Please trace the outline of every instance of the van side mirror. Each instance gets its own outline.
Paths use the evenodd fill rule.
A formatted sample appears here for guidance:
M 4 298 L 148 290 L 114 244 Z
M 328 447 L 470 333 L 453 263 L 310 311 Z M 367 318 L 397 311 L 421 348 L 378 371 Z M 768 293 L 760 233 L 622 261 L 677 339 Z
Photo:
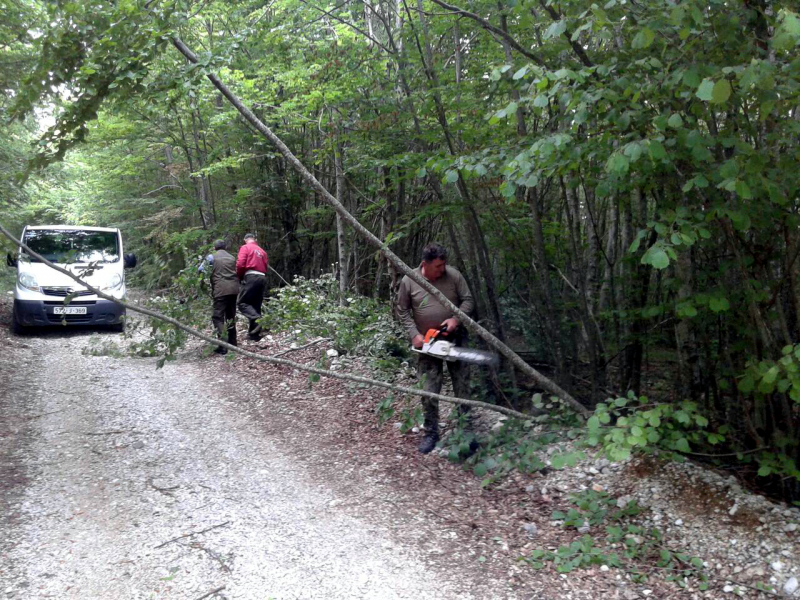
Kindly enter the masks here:
M 124 268 L 134 268 L 137 263 L 137 259 L 134 253 L 129 253 L 124 255 L 123 260 L 124 258 Z
M 7 265 L 10 268 L 16 268 L 17 266 L 17 258 L 9 252 L 8 251 L 6 259 Z

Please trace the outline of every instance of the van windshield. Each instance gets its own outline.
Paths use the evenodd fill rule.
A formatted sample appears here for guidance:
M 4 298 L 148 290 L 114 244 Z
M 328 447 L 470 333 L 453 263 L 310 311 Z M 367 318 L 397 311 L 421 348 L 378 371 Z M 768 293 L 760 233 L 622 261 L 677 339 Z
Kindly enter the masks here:
M 88 263 L 110 263 L 117 262 L 120 258 L 118 237 L 116 232 L 76 230 L 56 230 L 32 229 L 26 231 L 23 242 L 35 252 L 52 262 L 63 264 Z M 37 258 L 30 257 L 32 262 L 40 262 Z

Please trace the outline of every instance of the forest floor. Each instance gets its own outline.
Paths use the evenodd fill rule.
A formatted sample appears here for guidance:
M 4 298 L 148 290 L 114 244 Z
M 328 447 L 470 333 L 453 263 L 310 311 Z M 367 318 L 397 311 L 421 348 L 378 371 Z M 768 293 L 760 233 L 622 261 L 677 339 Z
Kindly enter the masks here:
M 595 599 L 768 597 L 750 587 L 763 582 L 787 593 L 800 573 L 797 524 L 800 512 L 747 492 L 732 478 L 692 464 L 670 465 L 638 460 L 616 465 L 595 457 L 572 468 L 529 476 L 512 476 L 491 488 L 482 488 L 480 478 L 436 452 L 424 457 L 417 452 L 418 434 L 402 432 L 395 420 L 379 426 L 376 409 L 386 393 L 327 378 L 312 384 L 305 372 L 236 357 L 204 356 L 202 345 L 191 343 L 177 360 L 156 371 L 154 359 L 90 354 L 102 342 L 126 343 L 120 335 L 59 328 L 20 337 L 9 334 L 10 302 L 0 299 L 0 338 L 6 350 L 0 384 L 0 592 L 11 598 L 188 598 L 287 598 Z M 539 548 L 554 550 L 581 537 L 577 530 L 565 530 L 551 513 L 570 508 L 569 495 L 587 489 L 608 491 L 621 505 L 635 499 L 645 510 L 634 522 L 663 531 L 663 547 L 702 558 L 711 587 L 702 592 L 695 577 L 684 590 L 646 560 L 634 568 L 651 574 L 639 583 L 631 570 L 592 565 L 559 574 L 550 562 L 538 571 L 518 559 Z M 268 355 L 291 348 L 292 335 L 275 336 L 245 346 Z M 286 358 L 315 365 L 325 345 L 292 351 Z M 368 374 L 367 362 L 338 357 L 335 368 Z M 588 532 L 599 540 L 605 536 L 599 525 Z

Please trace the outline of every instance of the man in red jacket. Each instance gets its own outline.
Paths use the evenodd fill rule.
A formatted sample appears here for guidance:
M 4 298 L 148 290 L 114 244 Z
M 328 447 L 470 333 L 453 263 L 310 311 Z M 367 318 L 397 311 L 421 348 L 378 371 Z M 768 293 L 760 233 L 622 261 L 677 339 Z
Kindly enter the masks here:
M 244 236 L 245 244 L 240 248 L 236 263 L 236 273 L 241 283 L 241 288 L 238 299 L 238 310 L 249 319 L 248 337 L 252 340 L 261 340 L 262 328 L 258 321 L 262 313 L 262 305 L 266 284 L 266 275 L 268 263 L 267 253 L 257 245 L 255 236 L 249 233 Z

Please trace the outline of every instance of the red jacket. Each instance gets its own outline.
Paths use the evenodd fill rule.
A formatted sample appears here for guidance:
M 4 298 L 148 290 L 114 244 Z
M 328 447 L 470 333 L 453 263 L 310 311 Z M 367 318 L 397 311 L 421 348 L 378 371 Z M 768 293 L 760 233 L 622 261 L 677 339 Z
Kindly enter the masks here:
M 268 258 L 267 253 L 254 242 L 247 243 L 240 248 L 236 263 L 236 272 L 237 276 L 240 280 L 244 278 L 245 272 L 249 270 L 255 270 L 266 274 L 268 265 Z

